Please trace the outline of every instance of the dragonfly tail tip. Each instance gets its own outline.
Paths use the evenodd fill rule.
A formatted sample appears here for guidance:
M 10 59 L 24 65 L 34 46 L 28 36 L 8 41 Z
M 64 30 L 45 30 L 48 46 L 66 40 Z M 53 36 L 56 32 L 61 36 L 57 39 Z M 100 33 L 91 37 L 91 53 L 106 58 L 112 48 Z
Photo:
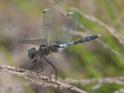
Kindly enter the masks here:
M 101 37 L 101 34 L 98 34 L 98 37 Z

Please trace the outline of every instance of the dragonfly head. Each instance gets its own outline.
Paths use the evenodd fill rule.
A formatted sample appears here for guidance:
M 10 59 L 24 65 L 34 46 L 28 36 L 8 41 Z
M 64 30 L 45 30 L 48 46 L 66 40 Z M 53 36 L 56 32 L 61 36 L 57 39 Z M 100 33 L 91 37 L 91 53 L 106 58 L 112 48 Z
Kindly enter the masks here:
M 35 57 L 37 52 L 35 48 L 30 48 L 32 49 L 28 49 L 28 56 L 31 60 L 32 59 Z

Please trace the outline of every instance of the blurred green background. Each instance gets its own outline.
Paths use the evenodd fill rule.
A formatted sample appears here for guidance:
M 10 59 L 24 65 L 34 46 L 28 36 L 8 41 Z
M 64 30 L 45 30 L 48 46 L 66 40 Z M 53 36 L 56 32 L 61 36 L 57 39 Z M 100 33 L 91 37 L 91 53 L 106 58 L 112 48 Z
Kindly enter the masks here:
M 107 77 L 116 77 L 123 76 L 124 66 L 124 30 L 123 32 L 124 26 L 124 0 L 56 0 L 52 1 L 46 0 L 0 0 L 0 64 L 7 64 L 22 67 L 24 67 L 31 62 L 30 61 L 27 56 L 27 49 L 32 47 L 32 45 L 23 45 L 16 42 L 18 39 L 33 38 L 40 38 L 40 32 L 42 28 L 42 10 L 48 7 L 52 4 L 56 4 L 63 9 L 66 10 L 70 9 L 75 11 L 78 15 L 78 23 L 79 21 L 78 31 L 84 33 L 84 36 L 88 35 L 97 34 L 101 34 L 100 38 L 94 41 L 70 47 L 64 50 L 62 53 L 54 55 L 54 59 L 51 59 L 56 66 L 58 70 L 58 77 L 64 79 L 69 78 L 77 80 L 82 79 L 102 78 Z M 66 90 L 57 90 L 50 88 L 43 88 L 40 86 L 30 85 L 28 81 L 16 77 L 6 73 L 0 72 L 0 91 L 3 91 L 3 93 L 72 93 Z M 107 84 L 97 89 L 92 89 L 92 85 L 89 84 L 84 86 L 80 85 L 85 90 L 89 93 L 121 93 L 116 91 L 120 90 L 118 89 L 123 89 L 124 85 L 111 84 Z

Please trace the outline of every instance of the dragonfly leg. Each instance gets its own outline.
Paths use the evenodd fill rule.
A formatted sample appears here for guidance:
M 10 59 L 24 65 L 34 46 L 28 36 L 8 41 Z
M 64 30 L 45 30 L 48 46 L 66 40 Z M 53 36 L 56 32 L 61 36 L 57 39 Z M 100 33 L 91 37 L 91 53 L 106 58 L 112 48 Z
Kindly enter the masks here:
M 38 59 L 36 57 L 31 64 L 30 66 L 29 64 L 29 68 L 30 70 L 36 67 L 36 63 Z
M 55 80 L 57 80 L 57 69 L 49 60 L 45 58 L 46 62 L 50 65 L 52 66 L 52 70 L 50 74 L 50 76 L 54 73 L 55 77 Z M 54 72 L 53 72 L 53 71 L 54 71 Z
M 41 61 L 40 63 L 40 59 L 36 58 L 35 58 L 32 63 L 33 64 L 29 65 L 29 70 L 33 70 L 37 72 L 37 73 L 41 73 L 39 72 L 43 71 L 44 67 L 43 69 L 43 65 Z

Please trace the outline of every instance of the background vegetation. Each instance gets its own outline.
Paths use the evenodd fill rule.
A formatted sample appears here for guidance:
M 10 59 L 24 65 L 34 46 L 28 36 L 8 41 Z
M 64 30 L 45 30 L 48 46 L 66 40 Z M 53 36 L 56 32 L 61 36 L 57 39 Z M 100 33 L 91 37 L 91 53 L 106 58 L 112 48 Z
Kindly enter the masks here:
M 63 52 L 59 54 L 54 55 L 54 59 L 51 59 L 56 66 L 58 70 L 58 77 L 63 79 L 72 78 L 70 79 L 80 80 L 97 78 L 114 77 L 123 77 L 124 73 L 123 74 L 124 68 L 124 30 L 123 32 L 124 26 L 124 0 L 60 0 L 62 1 L 57 0 L 53 1 L 41 0 L 0 0 L 0 64 L 7 64 L 21 67 L 25 67 L 32 62 L 27 58 L 27 49 L 32 47 L 32 45 L 23 45 L 16 42 L 18 39 L 33 38 L 40 38 L 41 27 L 42 23 L 42 10 L 48 7 L 51 3 L 51 2 L 56 4 L 66 10 L 70 9 L 75 10 L 79 17 L 79 24 L 78 31 L 84 33 L 84 36 L 88 35 L 97 34 L 101 34 L 101 36 L 98 40 L 87 43 L 74 46 L 68 48 Z M 40 86 L 33 85 L 29 85 L 29 82 L 22 78 L 18 78 L 8 74 L 0 72 L 0 91 L 4 93 L 62 93 L 71 93 L 66 90 L 57 90 L 50 88 L 43 88 Z M 110 84 L 105 84 L 99 87 L 95 86 L 95 88 L 93 84 L 81 85 L 77 85 L 90 93 L 124 93 L 118 91 L 123 91 L 124 84 L 118 84 L 112 83 Z

